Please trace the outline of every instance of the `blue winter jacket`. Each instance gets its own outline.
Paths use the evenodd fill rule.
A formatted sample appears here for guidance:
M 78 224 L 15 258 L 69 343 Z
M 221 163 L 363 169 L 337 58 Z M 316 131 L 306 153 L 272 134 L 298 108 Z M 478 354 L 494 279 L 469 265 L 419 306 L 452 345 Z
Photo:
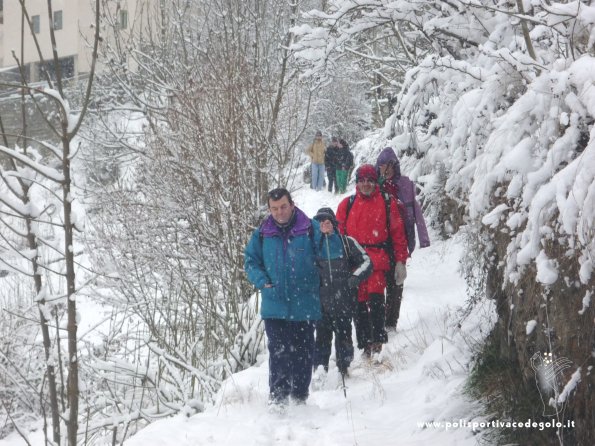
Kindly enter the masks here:
M 261 317 L 265 319 L 281 319 L 297 321 L 319 320 L 321 316 L 319 267 L 316 260 L 319 243 L 322 236 L 318 222 L 310 219 L 296 207 L 294 223 L 284 230 L 275 224 L 274 219 L 270 215 L 253 234 L 245 250 L 245 258 L 244 267 L 250 282 L 260 289 L 262 294 Z M 268 283 L 273 284 L 271 288 L 263 287 Z

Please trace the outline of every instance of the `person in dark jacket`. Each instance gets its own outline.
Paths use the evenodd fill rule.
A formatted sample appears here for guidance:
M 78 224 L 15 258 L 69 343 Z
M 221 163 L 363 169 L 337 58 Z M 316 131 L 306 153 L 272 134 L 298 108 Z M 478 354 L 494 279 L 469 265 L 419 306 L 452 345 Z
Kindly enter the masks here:
M 339 231 L 356 239 L 366 251 L 373 264 L 373 271 L 370 277 L 360 284 L 358 291 L 358 301 L 355 324 L 358 348 L 364 349 L 364 356 L 369 357 L 375 353 L 381 353 L 382 345 L 389 340 L 385 328 L 385 301 L 386 273 L 390 268 L 391 259 L 402 265 L 394 272 L 402 279 L 401 274 L 406 274 L 405 264 L 408 254 L 404 226 L 398 210 L 396 200 L 391 197 L 385 197 L 377 184 L 378 176 L 374 166 L 366 164 L 359 167 L 356 172 L 356 194 L 341 201 L 337 210 L 337 220 L 339 224 Z
M 430 246 L 429 236 L 421 208 L 416 198 L 416 191 L 414 183 L 406 176 L 401 174 L 399 161 L 392 147 L 385 147 L 377 158 L 376 167 L 378 171 L 381 190 L 389 194 L 399 201 L 404 205 L 406 214 L 404 219 L 409 255 L 414 251 L 416 245 L 415 228 L 418 232 L 420 248 L 424 248 Z M 395 282 L 395 263 L 387 273 L 386 308 L 386 329 L 391 330 L 396 330 L 403 294 L 404 282 Z
M 339 150 L 337 155 L 336 170 L 336 180 L 337 188 L 339 193 L 345 193 L 347 186 L 349 172 L 350 172 L 354 165 L 354 158 L 351 152 L 347 143 L 344 139 L 340 139 L 338 144 Z
M 260 290 L 262 298 L 261 313 L 268 341 L 269 361 L 269 403 L 272 411 L 283 411 L 290 398 L 297 403 L 304 403 L 308 397 L 312 373 L 312 362 L 314 350 L 314 323 L 321 318 L 320 282 L 317 247 L 321 245 L 322 235 L 318 221 L 309 219 L 305 213 L 295 206 L 290 194 L 286 189 L 280 188 L 268 192 L 268 205 L 270 214 L 254 232 L 245 250 L 244 267 L 250 282 Z
M 329 207 L 320 208 L 313 219 L 319 221 L 324 235 L 319 248 L 319 262 L 321 269 L 321 285 L 320 294 L 322 309 L 322 319 L 316 323 L 316 334 L 314 360 L 314 369 L 321 365 L 327 372 L 329 364 L 333 334 L 335 338 L 336 365 L 341 375 L 346 376 L 354 354 L 352 335 L 352 319 L 354 315 L 359 283 L 364 280 L 371 274 L 373 267 L 368 255 L 354 238 L 342 235 L 338 231 L 338 225 L 334 212 Z
M 337 180 L 336 179 L 337 159 L 339 150 L 339 139 L 334 135 L 331 140 L 331 144 L 327 148 L 325 155 L 325 166 L 327 175 L 328 183 L 328 191 L 333 193 L 333 185 L 336 193 L 338 192 Z

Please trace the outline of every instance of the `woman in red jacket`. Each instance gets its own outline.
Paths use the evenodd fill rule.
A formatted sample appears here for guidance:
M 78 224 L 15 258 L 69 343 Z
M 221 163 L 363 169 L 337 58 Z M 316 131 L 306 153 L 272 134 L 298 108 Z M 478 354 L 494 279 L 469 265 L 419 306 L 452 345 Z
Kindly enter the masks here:
M 360 166 L 356 173 L 356 194 L 343 200 L 339 205 L 336 214 L 340 232 L 354 238 L 365 249 L 373 264 L 372 276 L 360 284 L 358 292 L 358 305 L 355 321 L 358 348 L 363 349 L 366 356 L 381 352 L 382 344 L 387 342 L 388 337 L 385 328 L 385 304 L 384 291 L 386 287 L 385 273 L 390 269 L 391 256 L 397 264 L 396 273 L 400 281 L 406 274 L 405 264 L 408 256 L 407 245 L 403 222 L 398 211 L 395 199 L 380 192 L 376 170 L 374 166 L 368 164 Z

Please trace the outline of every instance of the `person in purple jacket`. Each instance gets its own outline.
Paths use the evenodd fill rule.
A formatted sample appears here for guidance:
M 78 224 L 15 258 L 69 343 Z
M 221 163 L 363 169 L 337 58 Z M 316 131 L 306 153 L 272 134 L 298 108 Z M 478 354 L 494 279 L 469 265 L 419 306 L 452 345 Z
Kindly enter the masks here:
M 414 184 L 407 176 L 401 175 L 399 160 L 391 147 L 385 147 L 377 158 L 376 165 L 379 177 L 379 183 L 381 190 L 392 195 L 402 203 L 400 208 L 405 210 L 404 222 L 409 254 L 410 257 L 416 245 L 415 228 L 419 237 L 420 249 L 430 246 L 429 238 L 426 225 L 422 213 L 421 208 L 416 198 L 416 188 Z M 385 325 L 387 330 L 396 330 L 403 293 L 404 282 L 399 283 L 395 282 L 395 266 L 394 261 L 387 273 L 386 306 L 386 321 Z M 397 266 L 402 268 L 402 263 Z M 406 273 L 402 276 L 406 277 Z

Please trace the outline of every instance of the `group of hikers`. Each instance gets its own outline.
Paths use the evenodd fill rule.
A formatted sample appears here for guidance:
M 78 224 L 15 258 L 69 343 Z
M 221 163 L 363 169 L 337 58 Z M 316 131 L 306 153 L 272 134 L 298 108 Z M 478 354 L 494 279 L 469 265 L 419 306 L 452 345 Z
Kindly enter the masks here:
M 333 136 L 331 139 L 331 144 L 327 147 L 323 139 L 322 131 L 316 131 L 314 142 L 307 147 L 306 154 L 311 158 L 311 188 L 320 192 L 324 187 L 324 172 L 326 171 L 328 182 L 328 191 L 337 193 L 345 193 L 347 187 L 348 179 L 354 166 L 354 158 L 347 143 L 344 139 Z
M 307 400 L 313 371 L 321 367 L 327 372 L 334 338 L 336 365 L 344 380 L 355 354 L 352 336 L 352 320 L 355 325 L 357 347 L 366 359 L 381 352 L 383 344 L 388 342 L 387 330 L 396 330 L 407 271 L 406 263 L 416 245 L 415 228 L 422 248 L 430 245 L 426 227 L 416 195 L 415 186 L 408 177 L 401 175 L 399 161 L 393 149 L 387 146 L 380 154 L 375 165 L 363 164 L 356 171 L 356 192 L 339 203 L 336 213 L 330 207 L 322 207 L 311 219 L 295 205 L 289 191 L 283 188 L 272 189 L 268 194 L 268 207 L 270 214 L 254 232 L 245 249 L 245 268 L 248 278 L 262 293 L 261 314 L 268 340 L 269 362 L 269 405 L 272 411 L 283 411 L 289 400 L 301 405 Z

